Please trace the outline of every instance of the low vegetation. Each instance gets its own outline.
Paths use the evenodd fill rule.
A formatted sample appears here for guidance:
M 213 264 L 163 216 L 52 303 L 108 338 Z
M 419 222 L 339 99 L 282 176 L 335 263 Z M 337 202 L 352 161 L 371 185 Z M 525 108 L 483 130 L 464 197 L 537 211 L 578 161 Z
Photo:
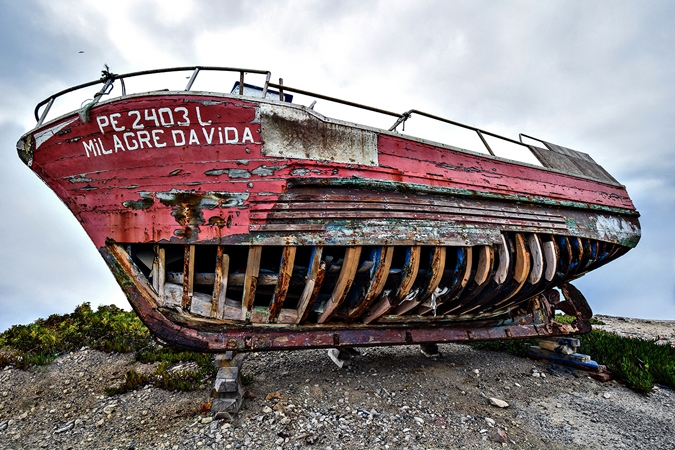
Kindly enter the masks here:
M 669 345 L 657 345 L 654 341 L 625 337 L 599 330 L 595 330 L 588 334 L 581 336 L 581 346 L 577 352 L 590 355 L 597 363 L 604 365 L 619 379 L 638 391 L 647 392 L 651 391 L 656 383 L 675 389 L 675 348 Z M 518 356 L 525 357 L 530 350 L 530 346 L 537 345 L 537 341 L 530 339 L 523 340 L 503 340 L 472 343 L 475 348 L 503 351 Z M 556 319 L 560 322 L 572 323 L 573 317 L 560 315 Z M 592 319 L 591 323 L 603 325 L 601 321 Z
M 151 337 L 149 331 L 133 312 L 128 312 L 113 306 L 100 306 L 95 312 L 87 302 L 76 308 L 73 313 L 64 315 L 52 315 L 46 319 L 39 319 L 30 325 L 16 325 L 0 334 L 0 367 L 11 365 L 23 370 L 32 365 L 47 365 L 60 355 L 87 347 L 106 352 L 128 353 L 135 352 L 136 360 L 143 363 L 159 363 L 157 367 L 150 375 L 140 374 L 133 370 L 128 371 L 122 385 L 105 389 L 109 395 L 121 393 L 149 384 L 171 390 L 193 390 L 199 388 L 208 377 L 215 373 L 211 355 L 193 352 L 183 351 L 158 345 Z M 169 370 L 173 364 L 192 362 L 190 369 L 178 370 Z

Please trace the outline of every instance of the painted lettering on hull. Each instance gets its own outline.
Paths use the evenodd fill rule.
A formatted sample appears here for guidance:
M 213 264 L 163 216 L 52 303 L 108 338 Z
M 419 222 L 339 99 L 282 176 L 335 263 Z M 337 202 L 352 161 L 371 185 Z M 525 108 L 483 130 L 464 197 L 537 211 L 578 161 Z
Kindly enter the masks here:
M 96 117 L 96 124 L 101 137 L 82 140 L 83 154 L 88 157 L 95 157 L 145 149 L 160 149 L 168 147 L 201 147 L 215 145 L 232 145 L 255 144 L 256 140 L 250 125 L 223 126 L 215 124 L 213 119 L 206 119 L 206 114 L 199 107 L 191 104 L 189 108 L 184 106 L 139 109 L 100 115 Z

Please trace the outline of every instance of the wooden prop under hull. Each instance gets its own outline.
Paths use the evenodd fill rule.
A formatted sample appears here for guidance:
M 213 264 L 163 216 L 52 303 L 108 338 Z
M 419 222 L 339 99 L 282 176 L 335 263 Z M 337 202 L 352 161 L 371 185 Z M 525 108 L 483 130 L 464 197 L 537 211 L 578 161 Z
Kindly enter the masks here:
M 504 233 L 502 244 L 493 246 L 458 247 L 446 246 L 251 246 L 118 244 L 111 241 L 101 251 L 138 314 L 158 338 L 175 345 L 207 351 L 304 348 L 371 345 L 388 345 L 572 334 L 590 331 L 590 308 L 579 291 L 567 283 L 591 267 L 597 267 L 610 261 L 618 251 L 597 251 L 605 244 L 587 239 L 570 244 L 575 238 Z M 561 308 L 578 313 L 575 325 L 563 325 L 554 321 L 554 311 Z M 560 302 L 549 290 L 559 286 L 566 300 Z

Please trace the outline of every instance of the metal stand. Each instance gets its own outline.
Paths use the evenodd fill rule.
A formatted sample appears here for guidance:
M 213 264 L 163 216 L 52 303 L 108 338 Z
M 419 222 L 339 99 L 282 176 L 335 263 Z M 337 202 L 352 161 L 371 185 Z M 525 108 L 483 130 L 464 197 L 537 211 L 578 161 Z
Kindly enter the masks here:
M 232 419 L 236 414 L 240 408 L 242 403 L 244 390 L 240 382 L 240 368 L 249 353 L 237 353 L 234 351 L 229 351 L 225 353 L 216 355 L 215 360 L 215 364 L 219 368 L 216 377 L 214 389 L 212 393 L 213 398 L 211 406 L 211 410 L 214 414 L 214 419 Z
M 340 368 L 346 367 L 350 365 L 351 361 L 350 360 L 361 354 L 356 348 L 350 347 L 344 347 L 342 348 L 332 348 L 328 350 L 328 355 L 333 362 Z
M 426 356 L 430 358 L 435 359 L 440 357 L 439 346 L 435 343 L 423 343 L 421 344 L 420 345 L 420 351 Z

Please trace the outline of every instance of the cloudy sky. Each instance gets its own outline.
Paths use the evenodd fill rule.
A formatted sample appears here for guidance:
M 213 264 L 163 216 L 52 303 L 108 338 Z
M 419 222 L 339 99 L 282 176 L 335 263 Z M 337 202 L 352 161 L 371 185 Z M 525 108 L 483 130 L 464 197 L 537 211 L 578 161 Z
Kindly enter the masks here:
M 15 155 L 16 140 L 35 125 L 32 112 L 35 104 L 58 90 L 98 78 L 105 62 L 117 73 L 184 65 L 212 65 L 272 70 L 273 78 L 284 77 L 284 84 L 401 112 L 415 108 L 517 138 L 519 131 L 588 153 L 626 186 L 642 216 L 643 238 L 638 247 L 619 260 L 588 275 L 575 284 L 584 291 L 595 313 L 647 318 L 675 319 L 675 165 L 675 3 L 671 1 L 469 1 L 202 1 L 0 1 L 0 215 L 5 223 L 0 238 L 0 330 L 52 314 L 69 312 L 83 302 L 129 305 L 93 245 L 63 204 Z M 319 101 L 317 111 L 359 121 L 371 118 L 353 116 Z M 392 120 L 375 118 L 369 124 L 388 126 Z M 88 97 L 84 94 L 68 107 L 76 107 Z M 406 131 L 415 133 L 413 119 Z M 230 80 L 221 89 L 230 91 Z

